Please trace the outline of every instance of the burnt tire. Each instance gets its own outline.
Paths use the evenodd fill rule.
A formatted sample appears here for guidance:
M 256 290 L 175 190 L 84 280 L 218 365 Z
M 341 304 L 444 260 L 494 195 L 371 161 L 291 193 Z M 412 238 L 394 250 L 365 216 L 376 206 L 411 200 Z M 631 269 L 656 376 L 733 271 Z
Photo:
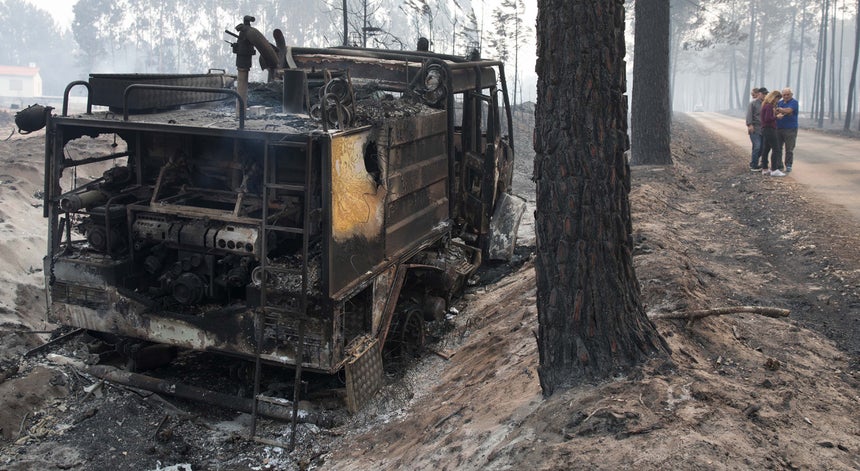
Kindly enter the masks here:
M 406 362 L 412 359 L 420 357 L 423 352 L 425 345 L 425 334 L 424 315 L 423 310 L 417 307 L 412 307 L 403 311 L 399 314 L 393 327 L 386 341 L 385 350 L 387 359 L 399 362 Z

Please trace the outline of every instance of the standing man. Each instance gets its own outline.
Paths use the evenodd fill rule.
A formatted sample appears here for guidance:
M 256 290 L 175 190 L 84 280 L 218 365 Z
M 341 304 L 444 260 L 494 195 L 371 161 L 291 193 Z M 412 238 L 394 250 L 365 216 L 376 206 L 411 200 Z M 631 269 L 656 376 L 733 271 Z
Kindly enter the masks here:
M 760 170 L 759 161 L 762 148 L 762 135 L 760 115 L 763 97 L 769 92 L 766 88 L 753 88 L 751 91 L 752 101 L 749 103 L 746 115 L 746 123 L 752 146 L 750 166 L 750 170 L 754 172 Z
M 776 112 L 777 124 L 778 144 L 781 149 L 784 145 L 784 153 L 785 173 L 791 172 L 792 168 L 794 151 L 798 132 L 798 124 L 799 104 L 793 97 L 792 89 L 787 87 L 781 91 L 782 99 L 777 103 Z

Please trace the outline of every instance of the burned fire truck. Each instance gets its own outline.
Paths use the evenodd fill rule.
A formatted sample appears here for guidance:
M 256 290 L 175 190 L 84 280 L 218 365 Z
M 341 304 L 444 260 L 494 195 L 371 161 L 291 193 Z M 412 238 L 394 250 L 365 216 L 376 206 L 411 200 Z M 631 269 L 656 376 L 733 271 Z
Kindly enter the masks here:
M 502 63 L 421 51 L 287 47 L 279 30 L 272 45 L 246 18 L 235 35 L 236 75 L 220 70 L 198 75 L 95 74 L 66 88 L 62 113 L 47 112 L 44 208 L 49 234 L 45 270 L 51 300 L 50 317 L 57 323 L 125 338 L 244 357 L 262 362 L 327 373 L 346 370 L 349 408 L 355 409 L 380 386 L 383 346 L 413 352 L 424 340 L 424 321 L 443 316 L 455 296 L 484 260 L 510 258 L 524 204 L 511 194 L 513 159 L 511 120 Z M 76 143 L 93 137 L 113 142 L 109 151 L 95 155 L 71 151 Z M 88 95 L 87 112 L 68 113 L 69 90 L 84 86 Z M 267 83 L 247 83 L 253 55 L 269 76 Z

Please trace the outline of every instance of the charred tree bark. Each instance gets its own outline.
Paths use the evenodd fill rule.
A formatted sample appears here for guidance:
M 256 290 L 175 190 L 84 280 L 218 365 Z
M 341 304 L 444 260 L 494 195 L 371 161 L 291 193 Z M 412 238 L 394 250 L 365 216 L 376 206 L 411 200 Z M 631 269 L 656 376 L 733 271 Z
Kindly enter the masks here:
M 643 310 L 632 260 L 632 228 L 629 202 L 630 172 L 623 152 L 627 149 L 624 43 L 624 0 L 540 0 L 537 25 L 538 71 L 538 93 L 535 135 L 535 174 L 537 193 L 536 229 L 537 241 L 536 271 L 538 295 L 540 382 L 545 396 L 588 379 L 600 379 L 634 367 L 650 357 L 667 352 L 668 348 Z
M 668 165 L 672 163 L 670 144 L 671 123 L 669 46 L 670 34 L 670 12 L 668 0 L 636 0 L 635 5 L 635 28 L 631 136 L 632 140 L 631 153 L 631 162 L 635 165 Z

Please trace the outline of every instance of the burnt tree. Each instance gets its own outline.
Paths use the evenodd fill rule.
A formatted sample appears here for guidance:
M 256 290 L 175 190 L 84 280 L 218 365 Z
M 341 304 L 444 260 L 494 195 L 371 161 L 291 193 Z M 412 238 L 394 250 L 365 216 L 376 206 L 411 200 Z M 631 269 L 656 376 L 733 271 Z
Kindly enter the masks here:
M 649 164 L 668 165 L 672 163 L 670 148 L 671 113 L 670 92 L 670 15 L 669 0 L 636 0 L 635 5 L 635 28 L 632 106 L 631 133 L 632 144 L 631 153 L 631 162 L 635 165 Z
M 624 0 L 540 0 L 537 25 L 538 61 L 538 93 L 535 136 L 535 178 L 537 191 L 536 229 L 538 254 L 536 261 L 538 297 L 540 380 L 544 396 L 584 380 L 604 378 L 637 365 L 653 355 L 666 351 L 667 347 L 646 315 L 639 297 L 639 286 L 632 263 L 632 228 L 629 202 L 630 172 L 623 152 L 627 149 L 624 44 Z

